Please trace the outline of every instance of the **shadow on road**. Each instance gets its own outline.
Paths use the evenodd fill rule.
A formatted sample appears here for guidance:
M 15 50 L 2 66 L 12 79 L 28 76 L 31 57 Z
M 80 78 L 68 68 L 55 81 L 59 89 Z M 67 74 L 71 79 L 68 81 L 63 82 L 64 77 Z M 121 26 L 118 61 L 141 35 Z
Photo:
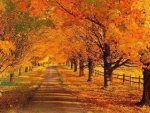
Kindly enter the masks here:
M 77 101 L 77 97 L 76 97 L 72 95 L 67 91 L 63 88 L 62 84 L 58 75 L 58 73 L 55 66 L 51 66 L 50 67 L 49 66 L 43 76 L 44 78 L 40 86 L 37 90 L 35 94 L 32 98 L 29 104 L 22 112 L 23 113 L 86 113 L 80 105 L 80 102 Z

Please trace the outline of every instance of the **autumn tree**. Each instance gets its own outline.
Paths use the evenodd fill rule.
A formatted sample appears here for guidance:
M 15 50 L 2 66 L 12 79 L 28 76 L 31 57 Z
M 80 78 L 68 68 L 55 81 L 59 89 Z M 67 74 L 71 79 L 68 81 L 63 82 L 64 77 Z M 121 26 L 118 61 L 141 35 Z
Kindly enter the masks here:
M 88 76 L 88 81 L 90 81 L 93 79 L 91 78 L 93 74 L 93 70 L 96 64 L 97 61 L 98 63 L 100 56 L 100 55 L 98 51 L 99 51 L 97 46 L 95 46 L 95 44 L 88 39 L 92 36 L 86 32 L 88 31 L 85 21 L 83 25 L 82 23 L 83 26 L 80 26 L 80 29 L 78 26 L 73 29 L 75 29 L 75 33 L 78 38 L 78 40 L 81 44 L 82 42 L 82 47 L 86 50 L 84 50 L 86 54 L 86 57 L 83 57 L 84 59 L 87 63 L 88 71 L 89 69 Z M 83 55 L 85 56 L 84 54 Z
M 67 28 L 69 29 L 65 30 L 64 34 L 64 38 L 62 38 L 62 40 L 63 44 L 61 44 L 63 48 L 61 49 L 65 55 L 64 55 L 66 58 L 70 63 L 71 69 L 73 69 L 74 72 L 76 72 L 78 68 L 78 56 L 79 46 L 77 41 L 74 37 L 74 36 L 73 32 L 71 28 Z
M 150 105 L 150 89 L 149 91 L 150 85 L 150 80 L 149 71 L 150 73 L 149 66 L 149 40 L 150 42 L 149 35 L 149 24 L 150 22 L 148 18 L 150 13 L 148 8 L 150 2 L 148 1 L 142 1 L 138 0 L 140 1 L 135 1 L 132 5 L 132 9 L 126 16 L 121 19 L 119 23 L 124 23 L 124 31 L 120 30 L 122 35 L 121 34 L 121 38 L 123 38 L 126 40 L 123 40 L 126 44 L 120 48 L 129 56 L 125 56 L 130 58 L 132 62 L 137 64 L 140 70 L 141 68 L 142 70 L 144 79 L 143 90 L 143 95 L 140 104 L 144 105 L 142 104 Z M 128 41 L 127 39 L 131 38 Z M 127 19 L 126 20 L 126 21 L 123 20 Z
M 63 27 L 65 26 L 66 27 L 62 30 L 64 31 L 68 31 L 64 33 L 66 33 L 66 36 L 64 40 L 65 40 L 64 45 L 65 43 L 67 47 L 63 50 L 65 50 L 66 57 L 67 56 L 69 57 L 66 59 L 70 60 L 75 59 L 79 61 L 79 76 L 84 75 L 84 70 L 85 66 L 89 68 L 88 78 L 88 82 L 89 81 L 93 80 L 91 78 L 93 71 L 93 67 L 94 69 L 95 62 L 97 58 L 96 56 L 98 56 L 97 52 L 95 52 L 97 47 L 96 47 L 94 43 L 90 42 L 88 39 L 88 35 L 86 33 L 86 29 L 82 26 L 84 26 L 84 21 L 78 21 L 78 24 L 76 25 L 71 24 L 73 23 L 66 22 L 64 26 Z M 65 30 L 66 29 L 68 30 Z
M 29 1 L 7 0 L 3 2 L 5 5 L 5 9 L 1 17 L 1 27 L 2 25 L 1 33 L 0 37 L 3 42 L 12 42 L 14 46 L 15 49 L 9 49 L 8 51 L 10 52 L 10 56 L 8 56 L 8 58 L 3 55 L 4 58 L 3 59 L 7 59 L 7 64 L 6 68 L 3 69 L 5 69 L 9 67 L 10 72 L 11 70 L 11 74 L 10 81 L 13 76 L 13 73 L 16 67 L 17 69 L 18 67 L 17 65 L 26 57 L 28 53 L 26 52 L 32 47 L 32 43 L 27 41 L 31 31 L 37 29 L 42 26 L 51 26 L 52 21 L 50 21 L 50 16 L 46 16 L 48 15 L 44 13 L 47 12 L 46 8 L 48 8 L 46 2 L 42 1 L 39 3 L 36 2 L 38 1 Z M 38 9 L 37 5 L 38 6 L 40 4 L 42 8 Z M 41 12 L 40 13 L 38 12 L 37 14 L 37 10 Z M 42 13 L 43 9 L 45 9 L 44 12 L 43 11 Z M 3 60 L 2 63 L 5 61 L 6 62 L 5 60 Z M 26 62 L 21 62 L 24 63 Z M 36 7 L 37 9 L 35 9 Z
M 111 65 L 115 66 L 125 64 L 122 62 L 129 62 L 129 58 L 132 63 L 136 63 L 139 65 L 143 64 L 144 85 L 143 96 L 141 103 L 145 104 L 149 104 L 149 83 L 149 61 L 147 60 L 149 55 L 149 48 L 147 45 L 149 42 L 148 34 L 150 33 L 145 29 L 149 29 L 148 24 L 149 26 L 149 22 L 148 20 L 149 16 L 149 11 L 148 6 L 149 8 L 149 2 L 147 1 L 123 0 L 117 0 L 119 1 L 111 0 L 106 1 L 90 0 L 92 1 L 87 0 L 81 1 L 77 0 L 73 0 L 71 1 L 57 1 L 58 6 L 64 11 L 66 15 L 70 15 L 71 19 L 85 19 L 90 21 L 94 23 L 94 28 L 92 25 L 91 29 L 94 29 L 90 31 L 97 39 L 97 34 L 100 35 L 98 38 L 103 40 L 103 42 L 99 44 L 97 44 L 101 46 L 103 54 L 104 76 L 104 87 L 108 86 L 107 82 L 107 78 L 111 75 L 108 74 L 113 71 L 110 70 L 113 69 Z M 119 49 L 116 53 L 120 53 L 120 49 L 122 54 L 120 58 L 117 54 L 114 54 L 114 53 L 118 47 Z M 102 32 L 98 34 L 98 32 L 97 27 Z M 115 47 L 111 47 L 111 43 L 115 45 Z M 112 60 L 111 58 L 113 54 L 114 59 Z M 138 64 L 137 61 L 141 61 Z M 129 38 L 133 40 L 128 40 Z M 133 43 L 137 42 L 135 45 Z M 142 60 L 137 60 L 137 59 L 141 59 Z M 111 60 L 112 62 L 109 61 Z

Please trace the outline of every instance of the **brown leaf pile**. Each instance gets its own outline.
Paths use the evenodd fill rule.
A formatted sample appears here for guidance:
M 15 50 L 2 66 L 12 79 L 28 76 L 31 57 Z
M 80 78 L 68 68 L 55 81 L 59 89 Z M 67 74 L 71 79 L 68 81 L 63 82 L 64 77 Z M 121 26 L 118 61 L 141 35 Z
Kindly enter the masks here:
M 138 89 L 136 86 L 130 87 L 129 83 L 122 84 L 122 82 L 118 80 L 114 80 L 112 85 L 105 89 L 101 88 L 103 87 L 103 77 L 101 76 L 95 76 L 91 77 L 93 78 L 92 82 L 87 82 L 87 76 L 79 77 L 77 71 L 76 73 L 66 67 L 61 66 L 60 68 L 59 66 L 60 76 L 66 89 L 71 91 L 73 95 L 76 95 L 80 101 L 81 101 L 84 108 L 88 111 L 89 110 L 94 112 L 92 113 L 150 113 L 150 107 L 146 106 L 140 107 L 136 106 L 136 103 L 139 102 L 142 96 L 142 89 Z
M 5 92 L 1 98 L 0 96 L 0 112 L 4 112 L 6 110 L 14 108 L 21 108 L 26 105 L 27 105 L 28 102 L 34 91 L 35 90 L 28 88 L 30 87 L 21 87 L 19 88 L 18 88 Z

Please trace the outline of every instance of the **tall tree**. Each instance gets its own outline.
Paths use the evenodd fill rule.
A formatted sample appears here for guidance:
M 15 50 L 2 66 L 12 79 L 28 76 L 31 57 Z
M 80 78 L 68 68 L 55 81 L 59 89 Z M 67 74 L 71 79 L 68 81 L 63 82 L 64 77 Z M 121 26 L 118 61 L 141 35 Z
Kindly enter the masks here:
M 108 81 L 111 81 L 112 75 L 112 71 L 130 61 L 122 56 L 116 58 L 116 55 L 112 63 L 109 59 L 112 58 L 111 51 L 112 51 L 112 53 L 116 52 L 117 54 L 116 49 L 118 48 L 115 48 L 115 50 L 111 50 L 110 45 L 110 40 L 108 43 L 107 39 L 112 38 L 114 37 L 108 37 L 107 32 L 109 28 L 110 23 L 115 20 L 118 16 L 117 11 L 116 13 L 117 7 L 114 8 L 110 5 L 115 1 L 100 1 L 96 0 L 88 1 L 84 0 L 86 1 L 76 1 L 68 2 L 70 1 L 63 2 L 57 1 L 57 3 L 63 11 L 64 12 L 69 15 L 71 16 L 71 20 L 84 19 L 85 19 L 91 22 L 92 24 L 91 28 L 89 35 L 93 34 L 92 38 L 94 35 L 95 37 L 94 41 L 90 39 L 92 39 L 90 35 L 89 38 L 89 39 L 94 42 L 99 48 L 100 54 L 102 54 L 103 58 L 102 58 L 104 70 L 104 87 L 107 87 L 108 85 Z M 116 3 L 117 4 L 119 4 L 118 0 Z M 112 12 L 113 10 L 114 12 L 114 13 Z M 96 38 L 97 41 L 95 41 Z M 130 3 L 132 3 L 131 1 Z M 72 6 L 72 10 L 71 8 Z M 67 5 L 68 4 L 70 5 Z M 81 7 L 78 7 L 79 6 Z M 101 9 L 103 10 L 100 10 Z
M 50 22 L 50 18 L 44 18 L 48 16 L 43 12 L 32 15 L 31 16 L 31 11 L 33 10 L 29 10 L 34 8 L 32 7 L 36 7 L 30 2 L 34 2 L 32 1 L 27 1 L 9 0 L 5 0 L 7 1 L 3 1 L 3 3 L 5 6 L 4 10 L 1 16 L 0 24 L 1 26 L 0 39 L 3 43 L 4 44 L 9 42 L 10 46 L 9 47 L 13 44 L 13 45 L 15 49 L 8 48 L 9 54 L 10 55 L 5 55 L 4 51 L 3 53 L 2 52 L 4 48 L 3 47 L 1 52 L 3 54 L 2 58 L 1 67 L 3 67 L 1 71 L 2 73 L 5 69 L 9 68 L 10 72 L 11 72 L 10 79 L 11 81 L 13 76 L 13 71 L 17 68 L 21 61 L 26 57 L 27 51 L 31 48 L 32 44 L 31 42 L 28 42 L 28 37 L 33 29 L 37 29 L 40 27 L 45 25 L 46 27 Z M 42 4 L 43 6 L 41 10 L 42 10 L 47 7 Z

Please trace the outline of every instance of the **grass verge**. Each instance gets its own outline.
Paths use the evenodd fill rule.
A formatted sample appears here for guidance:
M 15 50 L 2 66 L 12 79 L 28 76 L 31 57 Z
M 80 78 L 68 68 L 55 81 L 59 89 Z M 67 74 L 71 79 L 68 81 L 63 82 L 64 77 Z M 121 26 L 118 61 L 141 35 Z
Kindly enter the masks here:
M 31 71 L 26 73 L 22 73 L 22 75 L 20 76 L 15 76 L 13 84 L 8 81 L 2 82 L 0 89 L 1 93 L 0 98 L 0 112 L 4 113 L 6 112 L 13 113 L 14 108 L 16 112 L 23 108 L 23 107 L 27 105 L 30 99 L 40 84 L 42 80 L 43 72 L 45 71 L 46 67 L 38 66 L 40 67 L 36 67 Z

